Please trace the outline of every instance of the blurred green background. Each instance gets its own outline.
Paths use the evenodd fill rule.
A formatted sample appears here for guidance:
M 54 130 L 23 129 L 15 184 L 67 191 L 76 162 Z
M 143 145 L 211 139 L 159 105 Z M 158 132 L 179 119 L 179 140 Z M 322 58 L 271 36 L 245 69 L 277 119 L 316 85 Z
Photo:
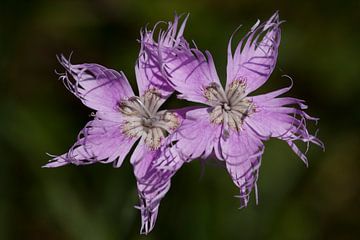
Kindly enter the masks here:
M 359 41 L 360 1 L 319 1 L 197 0 L 171 0 L 135 1 L 126 0 L 70 1 L 2 1 L 0 5 L 0 78 L 1 85 L 0 106 L 0 239 L 120 239 L 349 239 L 358 239 L 360 232 L 360 163 L 359 112 L 360 81 Z M 57 169 L 41 169 L 48 159 L 45 153 L 60 154 L 67 150 L 75 140 L 78 132 L 90 118 L 91 111 L 65 89 L 54 73 L 55 69 L 62 70 L 55 57 L 58 53 L 71 54 L 74 63 L 95 62 L 119 70 L 123 70 L 134 86 L 134 65 L 139 49 L 139 29 L 148 23 L 152 26 L 158 20 L 172 20 L 174 11 L 191 13 L 185 35 L 188 40 L 194 39 L 200 49 L 212 51 L 220 77 L 225 78 L 227 41 L 238 25 L 243 24 L 239 35 L 243 34 L 259 19 L 267 19 L 276 10 L 280 10 L 280 17 L 286 21 L 282 26 L 282 40 L 277 67 L 269 81 L 260 91 L 269 91 L 289 84 L 282 74 L 289 74 L 294 80 L 294 87 L 289 94 L 306 100 L 310 107 L 308 112 L 321 118 L 319 135 L 326 145 L 326 153 L 312 146 L 308 154 L 310 165 L 308 170 L 284 142 L 273 140 L 267 142 L 258 184 L 260 201 L 257 207 L 253 201 L 247 209 L 238 210 L 237 190 L 224 169 L 213 164 L 207 164 L 203 175 L 200 161 L 185 165 L 174 177 L 171 190 L 162 202 L 157 223 L 153 232 L 146 237 L 139 235 L 140 221 L 139 211 L 133 208 L 137 201 L 135 180 L 127 158 L 121 169 L 114 169 L 109 165 L 95 165 L 84 167 L 69 166 Z M 176 107 L 174 100 L 168 106 Z

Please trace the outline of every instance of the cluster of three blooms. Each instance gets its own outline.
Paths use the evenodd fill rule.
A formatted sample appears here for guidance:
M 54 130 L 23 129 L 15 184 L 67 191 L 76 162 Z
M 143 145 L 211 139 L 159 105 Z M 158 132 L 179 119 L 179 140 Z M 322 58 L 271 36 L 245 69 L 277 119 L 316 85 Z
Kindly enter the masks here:
M 188 43 L 183 36 L 187 15 L 181 23 L 179 16 L 175 16 L 174 22 L 168 22 L 166 31 L 159 29 L 157 39 L 154 35 L 157 24 L 152 31 L 146 29 L 141 32 L 141 48 L 135 68 L 139 97 L 135 96 L 124 74 L 96 64 L 82 64 L 74 65 L 62 56 L 59 61 L 67 71 L 61 78 L 67 88 L 87 106 L 96 111 L 94 119 L 89 122 L 80 133 L 76 142 L 67 153 L 53 158 L 45 167 L 57 167 L 69 164 L 82 165 L 97 163 L 112 163 L 116 167 L 120 167 L 124 159 L 134 144 L 138 142 L 130 160 L 134 168 L 137 183 L 142 223 L 141 232 L 146 234 L 153 229 L 161 200 L 169 190 L 171 178 L 185 162 L 200 158 L 205 159 L 212 155 L 224 162 L 233 181 L 240 191 L 241 206 L 247 206 L 252 188 L 257 196 L 256 184 L 264 146 L 263 141 L 273 137 L 286 141 L 298 156 L 307 164 L 307 158 L 294 143 L 295 139 L 323 147 L 322 141 L 309 133 L 305 125 L 307 120 L 318 120 L 306 114 L 304 101 L 295 98 L 278 96 L 290 90 L 291 86 L 257 96 L 248 95 L 265 83 L 275 67 L 280 39 L 280 23 L 278 13 L 276 13 L 261 25 L 258 21 L 240 42 L 233 54 L 230 39 L 228 47 L 227 79 L 225 89 L 221 85 L 210 52 L 203 53 Z M 179 93 L 178 98 L 207 105 L 200 107 L 191 107 L 175 110 L 160 110 L 161 106 L 174 91 Z

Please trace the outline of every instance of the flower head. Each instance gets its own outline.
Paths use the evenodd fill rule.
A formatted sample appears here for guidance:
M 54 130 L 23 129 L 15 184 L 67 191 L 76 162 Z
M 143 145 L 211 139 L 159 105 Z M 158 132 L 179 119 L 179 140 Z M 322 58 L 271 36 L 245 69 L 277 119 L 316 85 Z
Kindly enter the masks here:
M 280 41 L 280 23 L 278 13 L 276 13 L 268 20 L 262 24 L 258 21 L 238 44 L 234 54 L 231 46 L 232 36 L 229 42 L 228 49 L 227 78 L 225 89 L 221 86 L 211 54 L 207 50 L 204 54 L 196 48 L 191 48 L 184 39 L 177 48 L 168 48 L 164 46 L 160 46 L 158 51 L 151 52 L 155 58 L 165 56 L 161 61 L 168 76 L 169 83 L 179 94 L 179 98 L 208 105 L 205 107 L 199 107 L 186 113 L 186 118 L 171 139 L 183 158 L 187 161 L 201 157 L 206 159 L 213 151 L 218 159 L 225 161 L 227 169 L 233 181 L 240 191 L 241 207 L 247 206 L 250 193 L 256 186 L 264 146 L 263 141 L 272 137 L 284 140 L 307 165 L 307 158 L 298 148 L 295 144 L 296 140 L 323 146 L 322 142 L 315 136 L 310 134 L 306 127 L 306 120 L 318 120 L 307 115 L 304 111 L 307 107 L 302 100 L 289 97 L 278 97 L 282 94 L 290 90 L 291 86 L 265 94 L 254 96 L 249 95 L 264 84 L 268 79 L 275 67 Z
M 97 163 L 113 163 L 114 167 L 120 167 L 124 159 L 134 144 L 139 141 L 132 155 L 130 160 L 134 168 L 134 173 L 137 179 L 138 191 L 142 221 L 141 233 L 147 234 L 154 227 L 160 202 L 169 189 L 171 178 L 183 163 L 175 153 L 164 155 L 164 147 L 166 139 L 181 125 L 183 110 L 160 110 L 161 106 L 174 90 L 169 86 L 162 73 L 161 64 L 155 59 L 150 58 L 142 46 L 135 68 L 136 78 L 139 90 L 139 97 L 135 95 L 124 73 L 109 69 L 97 64 L 72 64 L 63 55 L 58 59 L 67 72 L 59 77 L 69 91 L 79 98 L 83 104 L 96 111 L 93 118 L 80 133 L 76 142 L 67 153 L 53 158 L 45 167 L 50 168 L 57 167 L 69 164 L 82 165 Z M 166 32 L 161 32 L 161 42 L 169 47 L 176 45 L 177 37 L 181 37 L 183 26 L 177 29 L 178 17 L 175 17 L 174 23 L 169 23 Z M 145 30 L 141 35 L 142 41 L 155 47 L 157 44 L 152 37 L 152 31 Z

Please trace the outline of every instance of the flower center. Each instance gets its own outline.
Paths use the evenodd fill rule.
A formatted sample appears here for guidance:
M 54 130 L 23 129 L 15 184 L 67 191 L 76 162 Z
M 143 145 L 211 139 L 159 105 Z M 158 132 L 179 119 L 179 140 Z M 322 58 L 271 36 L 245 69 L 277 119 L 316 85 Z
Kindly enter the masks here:
M 246 97 L 245 92 L 245 81 L 241 80 L 234 80 L 231 84 L 227 86 L 224 92 L 223 88 L 216 83 L 212 83 L 204 89 L 204 96 L 209 102 L 212 107 L 210 114 L 210 122 L 217 124 L 225 124 L 225 127 L 229 127 L 236 131 L 240 131 L 240 130 L 245 118 L 250 114 L 256 110 L 250 99 Z
M 121 126 L 122 132 L 129 137 L 144 137 L 145 144 L 150 148 L 154 150 L 160 147 L 163 139 L 170 133 L 179 126 L 180 122 L 178 115 L 176 113 L 167 111 L 166 110 L 157 112 L 162 102 L 160 93 L 155 89 L 150 89 L 141 97 L 132 97 L 119 103 L 119 111 L 122 113 L 124 120 Z

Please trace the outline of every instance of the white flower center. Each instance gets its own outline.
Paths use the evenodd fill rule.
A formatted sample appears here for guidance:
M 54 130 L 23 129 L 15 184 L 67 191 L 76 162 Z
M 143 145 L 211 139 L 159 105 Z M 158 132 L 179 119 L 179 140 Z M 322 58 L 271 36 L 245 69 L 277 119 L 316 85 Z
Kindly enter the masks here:
M 180 125 L 180 119 L 176 113 L 164 110 L 157 112 L 161 104 L 161 94 L 155 89 L 150 89 L 145 92 L 143 96 L 139 97 L 132 97 L 119 103 L 119 110 L 123 115 L 124 120 L 121 128 L 123 133 L 129 137 L 144 137 L 144 141 L 147 146 L 152 149 L 158 149 L 161 145 L 162 141 L 168 133 L 170 133 Z
M 241 80 L 234 80 L 231 84 L 227 86 L 225 92 L 223 88 L 216 83 L 212 83 L 208 86 L 204 88 L 204 95 L 209 102 L 212 107 L 210 114 L 210 122 L 217 124 L 225 124 L 225 127 L 229 127 L 236 131 L 240 131 L 240 130 L 245 118 L 250 114 L 256 110 L 250 99 L 246 97 L 245 92 L 245 81 Z

